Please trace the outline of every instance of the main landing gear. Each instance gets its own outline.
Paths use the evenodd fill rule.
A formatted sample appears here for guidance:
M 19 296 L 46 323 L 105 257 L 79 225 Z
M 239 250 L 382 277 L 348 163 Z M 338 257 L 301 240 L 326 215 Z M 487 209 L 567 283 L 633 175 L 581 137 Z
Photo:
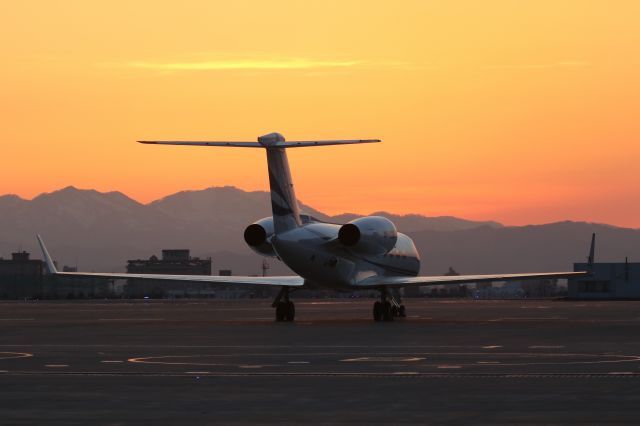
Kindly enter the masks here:
M 271 306 L 275 308 L 275 314 L 277 322 L 290 322 L 294 321 L 295 317 L 295 306 L 293 302 L 289 298 L 290 289 L 287 286 L 283 286 Z
M 393 321 L 395 317 L 406 317 L 405 305 L 400 304 L 400 299 L 396 300 L 388 291 L 386 288 L 382 288 L 380 301 L 375 301 L 373 308 L 373 317 L 375 322 L 384 321 Z

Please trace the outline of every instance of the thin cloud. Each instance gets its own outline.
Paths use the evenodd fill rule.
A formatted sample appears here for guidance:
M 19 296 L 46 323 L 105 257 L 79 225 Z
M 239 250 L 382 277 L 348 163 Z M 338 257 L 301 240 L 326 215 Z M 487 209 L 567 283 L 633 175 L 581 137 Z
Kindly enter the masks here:
M 144 69 L 163 71 L 213 71 L 236 70 L 306 70 L 332 68 L 346 68 L 355 66 L 362 63 L 359 61 L 341 61 L 321 60 L 305 58 L 277 58 L 273 59 L 223 59 L 187 62 L 171 62 L 167 63 L 153 62 L 131 62 L 126 65 L 131 68 Z
M 591 65 L 589 62 L 583 61 L 563 61 L 559 62 L 542 64 L 527 64 L 505 65 L 498 65 L 488 66 L 484 68 L 491 69 L 547 69 L 569 67 L 583 67 Z

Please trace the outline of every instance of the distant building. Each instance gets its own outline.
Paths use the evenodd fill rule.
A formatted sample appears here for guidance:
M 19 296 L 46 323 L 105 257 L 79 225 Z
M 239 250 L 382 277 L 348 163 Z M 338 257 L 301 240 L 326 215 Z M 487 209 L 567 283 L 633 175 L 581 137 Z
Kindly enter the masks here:
M 172 249 L 170 250 L 162 250 L 162 258 L 158 259 L 155 255 L 146 260 L 127 260 L 127 273 L 179 275 L 211 275 L 211 258 L 203 259 L 190 256 L 190 249 Z M 160 280 L 149 280 L 129 279 L 124 291 L 126 297 L 135 298 L 149 297 L 160 298 L 169 296 L 186 297 L 193 295 L 208 295 L 211 291 L 210 284 L 205 284 L 182 282 L 172 282 Z
M 8 299 L 25 298 L 37 298 L 42 297 L 43 289 L 43 281 L 44 263 L 40 260 L 30 259 L 30 253 L 24 251 L 12 253 L 12 259 L 0 259 L 0 298 Z
M 574 299 L 640 299 L 640 263 L 631 263 L 626 260 L 625 262 L 615 263 L 594 263 L 592 267 L 592 276 L 568 281 L 568 297 Z M 585 263 L 574 263 L 574 271 L 587 271 L 589 266 Z

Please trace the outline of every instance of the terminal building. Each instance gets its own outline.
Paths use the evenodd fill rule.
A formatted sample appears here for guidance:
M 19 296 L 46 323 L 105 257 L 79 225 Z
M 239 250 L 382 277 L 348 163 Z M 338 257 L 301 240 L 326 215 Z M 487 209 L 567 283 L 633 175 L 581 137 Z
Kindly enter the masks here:
M 591 266 L 592 274 L 591 276 L 568 281 L 568 297 L 571 299 L 640 299 L 640 263 L 630 263 L 627 258 L 625 262 L 615 263 L 595 263 Z M 585 271 L 589 269 L 588 263 L 574 263 L 574 271 Z

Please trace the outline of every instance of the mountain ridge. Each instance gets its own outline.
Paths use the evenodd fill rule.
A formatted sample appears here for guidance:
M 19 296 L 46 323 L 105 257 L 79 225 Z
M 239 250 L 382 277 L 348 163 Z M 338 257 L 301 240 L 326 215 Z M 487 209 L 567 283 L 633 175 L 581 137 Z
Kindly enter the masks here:
M 233 269 L 236 274 L 259 274 L 262 259 L 245 245 L 242 236 L 245 227 L 256 220 L 271 215 L 269 193 L 264 191 L 244 191 L 233 186 L 217 187 L 177 192 L 145 204 L 139 202 L 118 191 L 102 192 L 70 186 L 25 200 L 13 194 L 0 196 L 0 255 L 7 255 L 20 247 L 31 251 L 34 257 L 41 257 L 33 235 L 41 233 L 54 257 L 62 264 L 77 264 L 83 270 L 122 271 L 127 259 L 147 258 L 165 248 L 188 247 L 194 256 L 213 258 L 213 270 Z M 527 272 L 521 268 L 533 270 L 565 269 L 571 267 L 571 262 L 583 260 L 591 233 L 597 231 L 607 258 L 626 256 L 639 258 L 640 230 L 618 227 L 611 225 L 569 221 L 516 227 L 505 226 L 493 221 L 473 221 L 449 216 L 431 217 L 413 214 L 399 215 L 386 212 L 374 212 L 392 219 L 400 231 L 411 235 L 423 257 L 423 273 L 440 274 L 453 265 L 460 273 Z M 345 222 L 361 215 L 351 213 L 330 216 L 301 203 L 304 212 L 327 222 Z M 283 265 L 274 259 L 270 274 L 291 274 Z

